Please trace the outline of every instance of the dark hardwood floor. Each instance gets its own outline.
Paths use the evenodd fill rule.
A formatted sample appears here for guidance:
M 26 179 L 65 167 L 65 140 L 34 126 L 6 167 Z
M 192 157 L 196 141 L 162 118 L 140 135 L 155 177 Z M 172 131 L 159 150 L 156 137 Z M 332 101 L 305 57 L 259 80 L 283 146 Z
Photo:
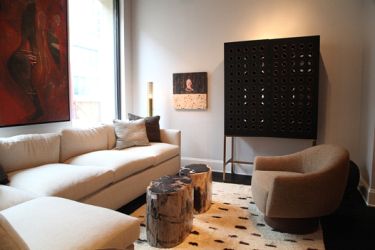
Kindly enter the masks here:
M 358 190 L 354 189 L 346 193 L 340 206 L 334 213 L 321 219 L 321 224 L 323 231 L 324 241 L 326 250 L 360 250 L 375 249 L 375 208 L 367 207 Z M 145 203 L 146 197 L 144 194 L 118 210 L 126 214 L 130 214 Z M 251 176 L 231 174 L 227 174 L 225 182 L 238 184 L 251 185 Z M 222 182 L 222 173 L 213 172 L 213 181 Z
M 375 249 L 375 208 L 367 206 L 360 194 L 358 190 L 354 190 L 351 192 L 346 193 L 340 206 L 334 213 L 321 219 L 321 223 L 323 230 L 325 246 L 327 250 L 343 250 L 347 249 L 354 250 L 358 250 Z

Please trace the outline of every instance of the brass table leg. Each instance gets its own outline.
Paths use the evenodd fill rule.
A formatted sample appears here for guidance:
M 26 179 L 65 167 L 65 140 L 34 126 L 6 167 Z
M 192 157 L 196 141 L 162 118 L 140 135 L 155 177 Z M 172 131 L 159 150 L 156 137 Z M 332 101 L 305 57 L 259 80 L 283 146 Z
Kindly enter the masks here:
M 223 181 L 225 181 L 226 173 L 225 174 L 226 170 L 226 135 L 224 135 L 224 147 L 223 151 L 224 149 L 223 156 Z

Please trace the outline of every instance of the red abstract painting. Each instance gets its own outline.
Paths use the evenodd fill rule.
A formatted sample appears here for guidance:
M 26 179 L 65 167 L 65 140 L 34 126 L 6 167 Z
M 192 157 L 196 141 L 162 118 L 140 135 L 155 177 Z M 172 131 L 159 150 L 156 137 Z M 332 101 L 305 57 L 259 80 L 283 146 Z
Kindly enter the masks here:
M 70 120 L 69 103 L 68 45 L 67 30 L 67 0 L 0 0 L 0 127 L 61 121 L 66 121 Z

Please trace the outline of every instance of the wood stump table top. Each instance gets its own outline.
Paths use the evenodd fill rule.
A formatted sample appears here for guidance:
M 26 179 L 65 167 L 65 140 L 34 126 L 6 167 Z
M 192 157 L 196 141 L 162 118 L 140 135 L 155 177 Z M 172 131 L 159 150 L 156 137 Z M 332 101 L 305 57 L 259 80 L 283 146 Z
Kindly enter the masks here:
M 152 181 L 151 182 L 148 189 L 153 193 L 161 194 L 166 193 L 172 193 L 177 192 L 186 185 L 187 185 L 191 184 L 192 180 L 187 176 L 164 176 Z
M 210 170 L 210 168 L 205 164 L 191 164 L 182 168 L 180 172 L 180 175 L 188 175 L 189 171 L 192 174 L 196 173 L 200 173 L 209 172 Z

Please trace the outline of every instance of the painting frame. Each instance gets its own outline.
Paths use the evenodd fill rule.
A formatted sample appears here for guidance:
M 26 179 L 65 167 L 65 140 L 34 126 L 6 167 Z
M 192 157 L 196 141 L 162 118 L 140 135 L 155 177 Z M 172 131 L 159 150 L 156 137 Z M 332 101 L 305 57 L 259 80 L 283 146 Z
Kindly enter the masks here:
M 207 72 L 191 72 L 187 73 L 173 73 L 173 105 L 176 110 L 207 110 L 208 106 L 208 76 Z
M 6 127 L 27 125 L 70 121 L 71 116 L 70 111 L 69 49 L 68 24 L 68 0 L 51 1 L 47 0 L 24 0 L 18 1 L 0 0 L 0 30 L 5 36 L 0 37 L 0 127 Z

